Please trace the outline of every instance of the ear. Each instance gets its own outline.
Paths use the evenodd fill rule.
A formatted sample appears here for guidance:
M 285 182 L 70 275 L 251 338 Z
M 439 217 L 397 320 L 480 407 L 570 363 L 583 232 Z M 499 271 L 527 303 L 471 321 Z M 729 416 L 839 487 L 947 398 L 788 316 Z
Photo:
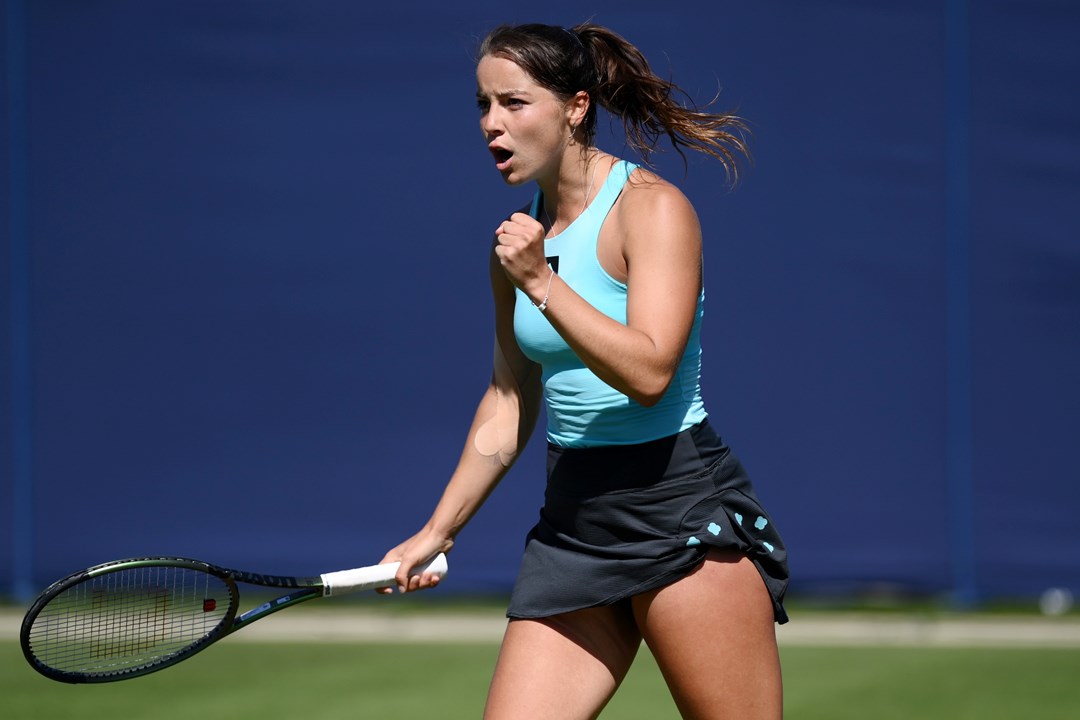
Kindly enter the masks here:
M 567 121 L 572 129 L 579 127 L 584 121 L 588 110 L 591 104 L 591 99 L 586 91 L 578 91 L 574 96 L 567 101 L 565 106 L 566 110 Z

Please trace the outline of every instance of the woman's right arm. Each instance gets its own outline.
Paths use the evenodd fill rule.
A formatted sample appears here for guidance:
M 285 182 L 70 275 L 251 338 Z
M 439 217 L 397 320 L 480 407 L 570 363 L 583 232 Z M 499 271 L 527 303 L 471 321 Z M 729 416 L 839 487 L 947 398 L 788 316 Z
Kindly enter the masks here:
M 387 554 L 382 562 L 402 562 L 396 578 L 399 591 L 412 591 L 432 586 L 438 582 L 433 576 L 409 577 L 409 571 L 436 553 L 450 551 L 456 536 L 478 510 L 516 460 L 535 427 L 541 402 L 540 367 L 523 355 L 515 339 L 513 329 L 515 291 L 493 251 L 489 267 L 495 308 L 495 343 L 492 379 L 479 403 L 458 463 L 431 517 L 420 531 Z

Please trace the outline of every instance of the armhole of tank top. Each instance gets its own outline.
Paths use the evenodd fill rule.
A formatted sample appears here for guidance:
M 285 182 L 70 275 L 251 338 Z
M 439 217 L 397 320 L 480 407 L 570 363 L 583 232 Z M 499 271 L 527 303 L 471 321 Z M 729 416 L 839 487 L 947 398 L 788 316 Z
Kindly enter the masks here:
M 614 287 L 624 292 L 628 291 L 628 285 L 616 279 L 603 265 L 599 256 L 599 235 L 607 221 L 612 211 L 624 192 L 632 174 L 636 170 L 637 166 L 625 160 L 619 160 L 610 172 L 620 171 L 625 173 L 626 177 L 623 183 L 608 209 L 598 231 L 596 243 L 593 250 L 593 259 L 597 269 L 603 278 Z

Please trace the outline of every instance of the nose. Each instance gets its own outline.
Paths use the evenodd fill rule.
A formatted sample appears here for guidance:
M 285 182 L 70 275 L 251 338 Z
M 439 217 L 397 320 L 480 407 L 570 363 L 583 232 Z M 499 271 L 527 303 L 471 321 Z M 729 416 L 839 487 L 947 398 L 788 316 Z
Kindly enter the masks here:
M 489 140 L 502 134 L 503 130 L 501 121 L 499 117 L 497 106 L 493 105 L 481 114 L 480 121 L 481 130 Z

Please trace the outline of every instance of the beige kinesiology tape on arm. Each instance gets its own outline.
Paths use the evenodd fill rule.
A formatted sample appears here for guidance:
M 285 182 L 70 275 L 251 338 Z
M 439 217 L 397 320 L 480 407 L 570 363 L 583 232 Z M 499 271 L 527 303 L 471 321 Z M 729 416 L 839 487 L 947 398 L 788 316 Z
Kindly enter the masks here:
M 477 452 L 487 457 L 497 457 L 504 467 L 510 467 L 517 455 L 522 409 L 521 389 L 497 341 L 495 345 L 493 366 L 495 399 L 493 415 L 483 422 L 475 434 L 474 443 Z

